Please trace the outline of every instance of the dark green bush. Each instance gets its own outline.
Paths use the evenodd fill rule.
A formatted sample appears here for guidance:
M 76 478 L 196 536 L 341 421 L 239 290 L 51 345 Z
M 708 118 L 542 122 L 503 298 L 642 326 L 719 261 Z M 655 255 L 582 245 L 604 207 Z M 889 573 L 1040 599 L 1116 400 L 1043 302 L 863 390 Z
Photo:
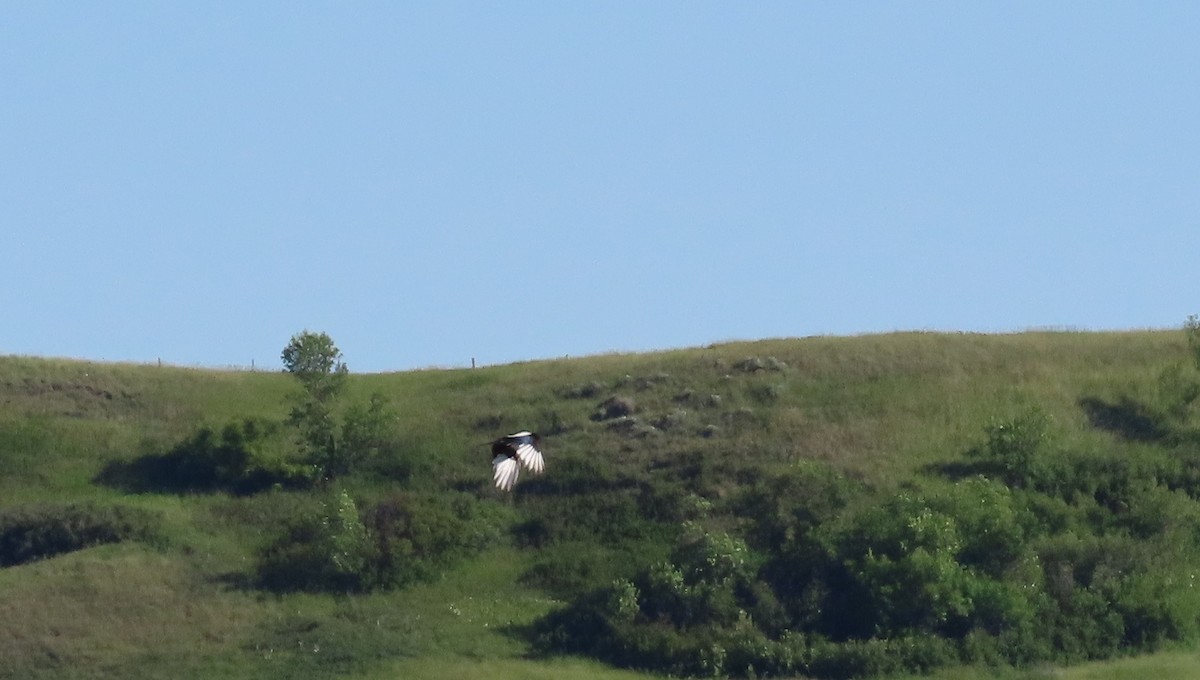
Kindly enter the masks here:
M 746 490 L 732 501 L 732 509 L 743 519 L 748 544 L 767 557 L 760 575 L 787 611 L 792 628 L 821 630 L 826 608 L 830 603 L 831 563 L 829 554 L 816 529 L 842 515 L 852 497 L 864 490 L 827 465 L 807 462 L 779 476 L 768 476 L 754 480 Z
M 372 542 L 374 559 L 371 583 L 373 587 L 399 587 L 415 581 L 430 578 L 441 568 L 482 549 L 496 540 L 500 533 L 499 523 L 492 521 L 489 510 L 480 502 L 465 494 L 456 496 L 448 504 L 444 497 L 429 497 L 399 494 L 377 504 L 366 512 L 366 519 L 369 538 Z
M 803 512 L 796 498 L 771 498 L 764 488 L 791 489 L 796 481 L 769 480 L 734 503 L 759 548 L 775 552 L 762 562 L 740 537 L 690 524 L 681 531 L 667 559 L 651 563 L 632 578 L 593 590 L 536 624 L 537 642 L 543 649 L 589 654 L 620 665 L 679 675 L 765 676 L 802 674 L 822 678 L 852 678 L 899 672 L 921 672 L 952 663 L 1024 664 L 1045 660 L 1070 661 L 1108 657 L 1130 648 L 1146 649 L 1200 636 L 1200 593 L 1196 587 L 1196 504 L 1187 495 L 1158 486 L 1143 488 L 1139 467 L 1101 466 L 1079 488 L 1118 491 L 1130 506 L 1117 512 L 1096 501 L 1091 493 L 1073 493 L 1070 501 L 982 478 L 967 479 L 929 494 L 905 491 L 833 512 L 838 494 L 813 494 L 813 507 Z M 1120 470 L 1131 470 L 1134 484 L 1122 486 Z
M 490 544 L 499 534 L 499 527 L 490 520 L 478 501 L 464 495 L 454 498 L 448 505 L 445 500 L 411 495 L 397 495 L 362 510 L 345 490 L 336 492 L 291 525 L 262 551 L 257 567 L 257 580 L 262 587 L 278 591 L 312 591 L 345 592 L 393 588 L 432 577 L 441 568 Z
M 747 521 L 746 536 L 750 544 L 761 550 L 786 550 L 795 543 L 807 546 L 806 540 L 816 526 L 837 516 L 846 506 L 852 496 L 863 491 L 827 464 L 803 463 L 778 476 L 760 478 L 742 492 L 733 502 L 733 510 Z
M 925 672 L 957 661 L 958 655 L 954 645 L 943 639 L 932 635 L 920 635 L 883 639 L 876 638 L 838 643 L 819 641 L 812 644 L 804 672 L 816 678 L 835 680 L 886 675 L 904 671 Z
M 1041 408 L 1031 407 L 1016 417 L 989 425 L 986 429 L 987 440 L 983 446 L 972 450 L 969 455 L 997 474 L 1004 481 L 1011 486 L 1021 487 L 1029 485 L 1041 472 L 1040 468 L 1050 441 L 1050 418 Z
M 386 399 L 381 394 L 372 394 L 367 404 L 353 403 L 346 407 L 340 429 L 335 427 L 328 436 L 332 438 L 322 446 L 310 447 L 309 459 L 325 479 L 343 476 L 372 463 L 378 469 L 385 469 L 389 466 L 406 477 L 413 471 L 407 466 L 402 470 L 396 470 L 396 463 L 410 463 L 397 455 L 396 437 L 393 431 L 395 415 L 391 410 Z
M 281 592 L 304 591 L 350 592 L 368 589 L 371 585 L 371 564 L 374 560 L 371 543 L 354 499 L 344 491 L 337 491 L 285 528 L 284 532 L 267 546 L 260 556 L 256 571 L 259 584 L 265 588 Z
M 959 559 L 965 543 L 956 519 L 932 506 L 925 498 L 907 493 L 901 494 L 849 516 L 843 525 L 834 529 L 827 540 L 830 559 L 839 574 L 840 594 L 850 606 L 844 616 L 834 610 L 826 620 L 829 633 L 838 640 L 844 637 L 863 639 L 878 635 L 895 636 L 909 630 L 934 631 L 957 629 L 968 620 L 972 612 L 971 589 L 977 578 Z
M 1053 445 L 1045 412 L 1035 409 L 986 429 L 986 443 L 968 453 L 969 464 L 939 467 L 957 480 L 920 480 L 897 491 L 876 492 L 849 481 L 826 466 L 805 463 L 779 475 L 756 469 L 725 470 L 716 478 L 737 480 L 742 490 L 725 496 L 705 485 L 705 513 L 687 512 L 690 484 L 714 470 L 713 462 L 679 457 L 652 470 L 672 493 L 641 491 L 640 508 L 666 508 L 657 517 L 687 518 L 667 554 L 643 561 L 634 574 L 595 588 L 595 578 L 571 582 L 588 590 L 534 625 L 538 648 L 587 654 L 621 665 L 676 675 L 753 677 L 802 675 L 820 678 L 855 678 L 902 672 L 922 672 L 950 664 L 1026 664 L 1094 659 L 1200 639 L 1200 492 L 1200 456 L 1181 439 L 1113 443 L 1091 450 L 1066 450 Z M 537 534 L 548 537 L 565 531 L 548 513 L 538 516 Z M 606 514 L 581 503 L 581 518 Z M 620 485 L 609 485 L 603 493 L 621 493 Z
M 994 578 L 1001 578 L 1016 563 L 1028 554 L 1027 541 L 1036 524 L 1035 516 L 1025 507 L 1021 505 L 1020 496 L 1006 486 L 982 477 L 977 477 L 958 482 L 949 491 L 933 496 L 929 503 L 954 520 L 961 543 L 957 551 L 957 562 Z
M 308 486 L 313 478 L 311 468 L 290 464 L 281 455 L 282 440 L 278 425 L 269 421 L 246 419 L 229 423 L 218 431 L 205 426 L 164 454 L 149 454 L 130 461 L 115 461 L 108 464 L 97 478 L 103 483 L 137 492 L 171 492 L 175 493 L 225 491 L 247 494 L 274 487 L 299 488 Z
M 525 519 L 514 527 L 513 534 L 520 546 L 544 547 L 563 542 L 596 541 L 610 547 L 637 541 L 662 533 L 662 518 L 685 512 L 677 485 L 663 486 L 671 491 L 664 495 L 658 495 L 630 479 L 619 477 L 590 459 L 565 458 L 555 467 L 555 474 L 536 477 L 522 483 L 523 498 L 519 508 Z
M 20 506 L 0 511 L 0 567 L 12 566 L 97 545 L 122 541 L 151 539 L 156 536 L 154 517 L 147 512 L 123 506 L 106 506 L 86 503 Z

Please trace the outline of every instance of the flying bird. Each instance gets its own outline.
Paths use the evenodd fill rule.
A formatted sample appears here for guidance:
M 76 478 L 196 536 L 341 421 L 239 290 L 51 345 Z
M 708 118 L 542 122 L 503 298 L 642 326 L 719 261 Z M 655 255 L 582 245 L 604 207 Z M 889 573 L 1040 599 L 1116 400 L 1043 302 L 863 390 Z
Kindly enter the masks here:
M 544 472 L 544 459 L 541 450 L 541 435 L 527 431 L 522 431 L 497 439 L 491 443 L 493 474 L 496 487 L 505 491 L 511 491 L 518 478 L 520 467 L 523 466 L 535 474 Z

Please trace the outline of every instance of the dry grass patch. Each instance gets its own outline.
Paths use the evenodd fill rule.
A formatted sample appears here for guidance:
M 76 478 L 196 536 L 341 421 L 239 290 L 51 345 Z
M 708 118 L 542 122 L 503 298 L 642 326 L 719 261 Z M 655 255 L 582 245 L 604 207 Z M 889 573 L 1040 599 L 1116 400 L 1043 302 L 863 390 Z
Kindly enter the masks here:
M 113 547 L 78 552 L 68 556 L 5 570 L 0 576 L 0 658 L 5 659 L 0 677 L 54 676 L 58 668 L 95 668 L 97 678 L 106 676 L 102 669 L 136 668 L 138 660 L 150 655 L 195 657 L 219 654 L 231 647 L 255 621 L 255 610 L 236 595 L 218 592 L 196 579 L 170 558 L 133 548 Z

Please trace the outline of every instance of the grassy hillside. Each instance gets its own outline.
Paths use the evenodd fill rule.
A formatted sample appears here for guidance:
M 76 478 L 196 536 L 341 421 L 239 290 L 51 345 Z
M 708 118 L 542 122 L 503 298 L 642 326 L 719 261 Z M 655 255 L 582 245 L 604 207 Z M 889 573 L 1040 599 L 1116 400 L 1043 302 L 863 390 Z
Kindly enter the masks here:
M 684 519 L 735 531 L 742 521 L 731 508 L 747 487 L 815 460 L 874 493 L 947 488 L 989 430 L 1035 409 L 1045 415 L 1054 450 L 1128 456 L 1167 456 L 1158 431 L 1165 369 L 1187 358 L 1185 336 L 1179 332 L 991 334 L 987 335 L 914 334 L 762 341 L 638 355 L 614 355 L 460 370 L 351 375 L 349 401 L 381 393 L 389 403 L 391 440 L 374 463 L 332 484 L 240 494 L 220 489 L 161 488 L 135 476 L 200 430 L 250 418 L 282 423 L 299 388 L 283 373 L 228 372 L 10 357 L 0 358 L 0 511 L 16 519 L 70 514 L 75 532 L 98 516 L 117 534 L 85 548 L 0 568 L 0 678 L 396 678 L 400 677 L 623 678 L 648 677 L 581 657 L 546 652 L 533 643 L 536 622 L 578 596 L 668 557 Z M 342 492 L 363 510 L 399 502 L 404 512 L 455 508 L 441 523 L 469 518 L 469 535 L 451 557 L 418 563 L 422 574 L 397 587 L 350 594 L 263 589 L 258 579 L 263 553 L 297 517 L 317 514 Z M 1163 643 L 1160 655 L 1071 669 L 971 670 L 938 677 L 1061 678 L 1183 677 L 1199 660 L 1189 648 Z M 547 475 L 523 478 L 512 496 L 491 489 L 486 440 L 521 428 L 547 435 Z M 262 455 L 288 459 L 286 431 Z M 615 396 L 630 415 L 605 414 L 604 403 Z

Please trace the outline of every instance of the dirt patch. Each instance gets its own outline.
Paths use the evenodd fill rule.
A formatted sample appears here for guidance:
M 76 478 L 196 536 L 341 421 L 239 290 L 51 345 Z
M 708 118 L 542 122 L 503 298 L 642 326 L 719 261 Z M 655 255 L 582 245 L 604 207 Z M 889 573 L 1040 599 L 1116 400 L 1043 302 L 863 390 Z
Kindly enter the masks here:
M 593 415 L 592 419 L 596 421 L 601 421 L 632 416 L 637 411 L 635 402 L 630 398 L 622 396 L 613 396 L 600 404 Z

